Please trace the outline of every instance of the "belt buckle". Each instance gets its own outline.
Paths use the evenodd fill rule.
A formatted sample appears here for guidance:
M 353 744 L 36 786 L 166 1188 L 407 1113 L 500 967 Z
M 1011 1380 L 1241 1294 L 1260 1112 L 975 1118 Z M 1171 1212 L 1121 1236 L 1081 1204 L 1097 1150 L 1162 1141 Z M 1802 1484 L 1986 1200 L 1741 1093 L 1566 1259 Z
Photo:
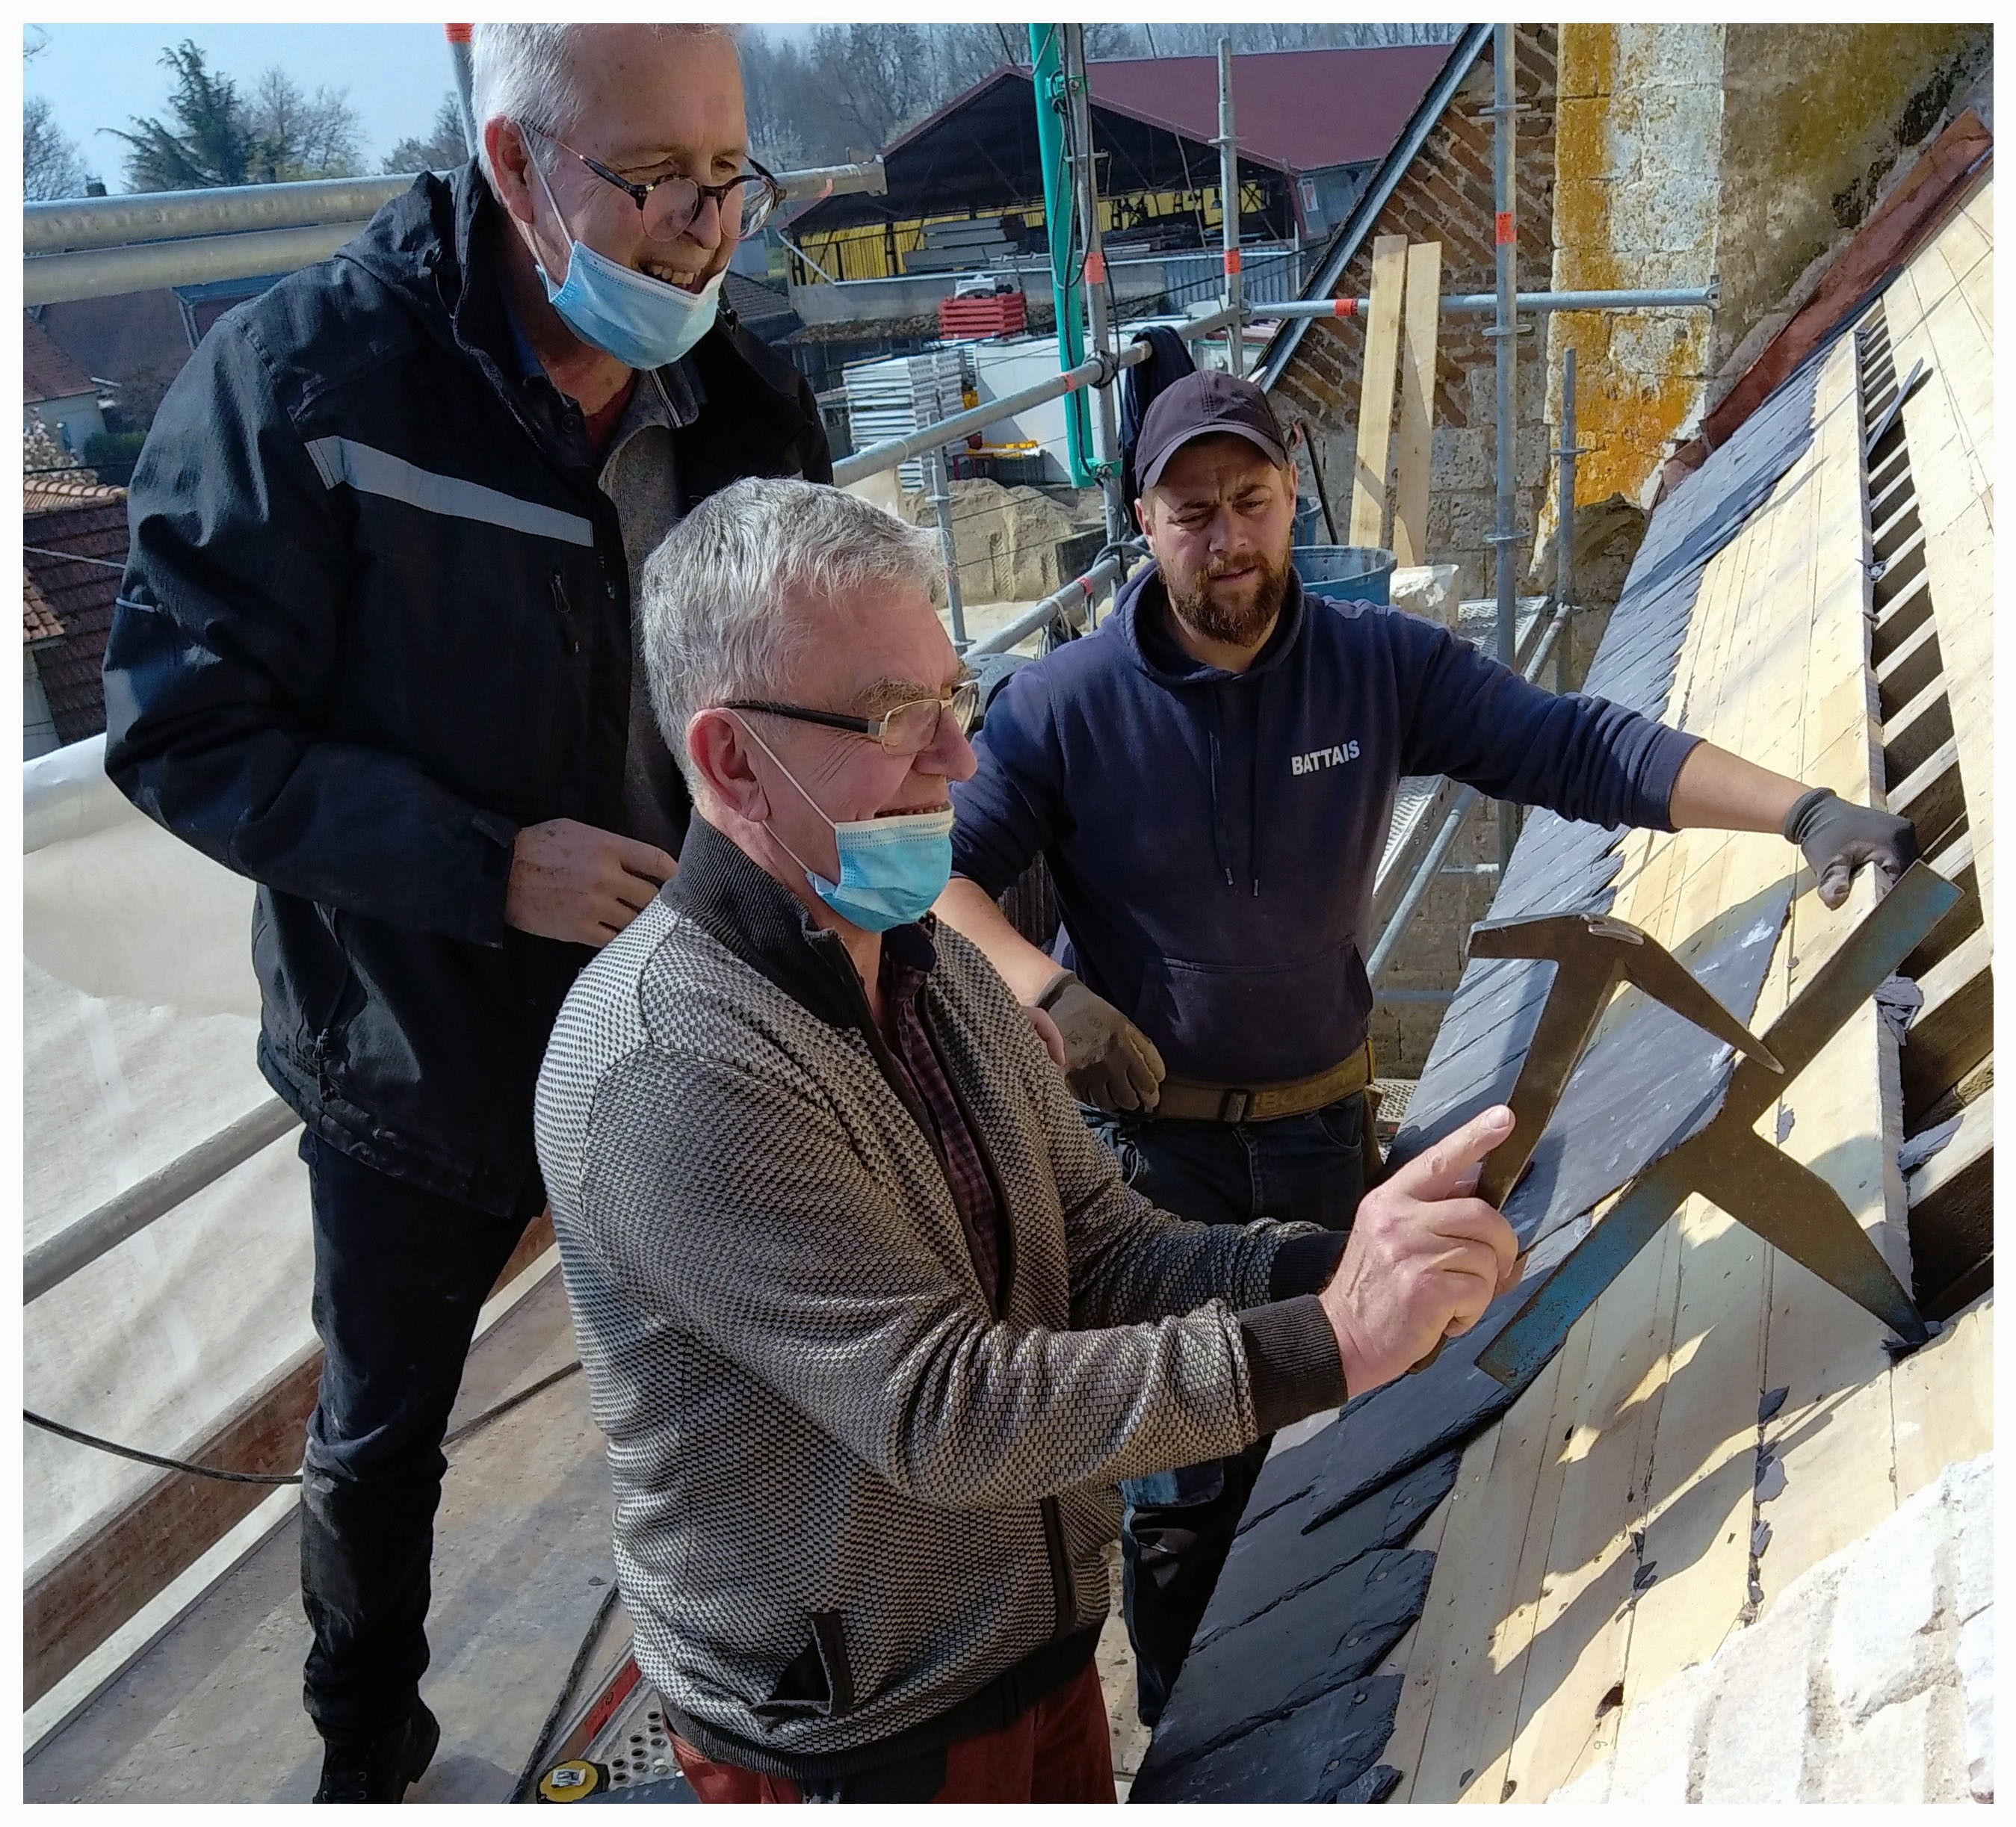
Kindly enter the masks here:
M 1223 1092 L 1219 1120 L 1236 1125 L 1245 1120 L 1252 1101 L 1251 1093 L 1242 1088 L 1230 1088 Z

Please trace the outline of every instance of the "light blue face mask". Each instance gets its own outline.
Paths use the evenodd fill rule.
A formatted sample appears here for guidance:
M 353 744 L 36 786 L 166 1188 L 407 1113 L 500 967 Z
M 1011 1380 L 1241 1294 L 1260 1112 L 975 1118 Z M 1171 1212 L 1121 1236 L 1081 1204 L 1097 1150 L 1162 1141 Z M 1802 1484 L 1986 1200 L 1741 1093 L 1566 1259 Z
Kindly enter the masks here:
M 836 883 L 810 870 L 772 827 L 772 835 L 805 873 L 808 883 L 823 902 L 845 919 L 866 931 L 878 933 L 916 921 L 934 904 L 950 880 L 952 856 L 951 838 L 956 814 L 949 806 L 940 811 L 843 822 L 832 820 L 746 720 L 743 726 L 834 833 L 841 875 Z
M 633 369 L 653 369 L 675 362 L 691 350 L 713 325 L 725 272 L 717 274 L 696 294 L 627 268 L 571 238 L 567 278 L 559 286 L 535 256 L 549 301 L 576 336 Z M 538 161 L 531 161 L 556 218 L 567 225 Z

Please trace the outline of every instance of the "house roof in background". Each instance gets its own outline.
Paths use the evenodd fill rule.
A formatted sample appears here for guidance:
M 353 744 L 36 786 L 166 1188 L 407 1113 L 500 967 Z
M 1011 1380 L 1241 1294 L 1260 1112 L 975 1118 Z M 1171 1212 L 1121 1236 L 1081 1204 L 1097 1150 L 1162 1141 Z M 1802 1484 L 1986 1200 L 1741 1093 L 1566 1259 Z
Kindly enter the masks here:
M 126 493 L 122 488 L 95 488 L 88 499 L 67 499 L 58 507 L 30 508 L 24 519 L 24 568 L 31 587 L 37 590 L 63 639 L 59 644 L 38 654 L 37 665 L 60 743 L 66 744 L 95 735 L 105 727 L 101 665 L 128 542 Z
M 1297 173 L 1341 164 L 1370 163 L 1384 157 L 1452 52 L 1449 44 L 1240 53 L 1233 59 L 1233 101 L 1242 159 Z M 1089 68 L 1093 104 L 1208 143 L 1218 133 L 1218 67 L 1215 56 L 1094 61 Z
M 60 639 L 64 632 L 61 624 L 49 606 L 32 576 L 24 575 L 24 641 L 30 645 L 48 640 Z
M 25 401 L 31 403 L 95 395 L 97 390 L 88 373 L 52 340 L 35 319 L 24 312 L 23 372 Z
M 1240 54 L 1233 59 L 1234 98 L 1240 164 L 1249 180 L 1380 160 L 1413 115 L 1453 53 L 1447 44 Z M 813 233 L 969 207 L 983 211 L 1013 207 L 1040 198 L 1042 187 L 1031 73 L 1027 66 L 1003 64 L 884 147 L 885 194 L 830 196 L 810 204 L 789 221 L 792 232 Z M 1101 185 L 1107 193 L 1215 186 L 1218 178 L 1216 59 L 1189 57 L 1094 62 L 1090 70 L 1093 139 L 1109 163 Z

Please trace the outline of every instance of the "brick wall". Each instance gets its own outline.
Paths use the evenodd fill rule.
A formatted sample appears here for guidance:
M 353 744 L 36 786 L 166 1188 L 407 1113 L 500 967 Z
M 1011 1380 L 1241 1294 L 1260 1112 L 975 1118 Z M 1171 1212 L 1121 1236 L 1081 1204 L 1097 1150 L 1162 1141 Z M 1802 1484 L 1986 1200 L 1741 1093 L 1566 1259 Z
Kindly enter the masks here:
M 1348 262 L 1332 295 L 1368 297 L 1373 241 L 1388 234 L 1442 243 L 1444 293 L 1489 292 L 1495 286 L 1492 133 L 1492 52 L 1485 48 Z M 1438 333 L 1428 533 L 1429 558 L 1458 565 L 1457 592 L 1471 599 L 1489 593 L 1493 570 L 1487 536 L 1495 523 L 1495 386 L 1492 349 L 1485 319 L 1443 317 Z M 1317 319 L 1310 325 L 1273 391 L 1278 411 L 1308 421 L 1340 514 L 1355 458 L 1363 351 L 1363 327 L 1359 320 Z M 1552 265 L 1556 28 L 1544 25 L 1516 31 L 1517 157 L 1518 285 L 1522 290 L 1545 289 Z M 1517 462 L 1521 554 L 1530 550 L 1536 509 L 1549 485 L 1545 384 L 1535 337 L 1521 338 Z

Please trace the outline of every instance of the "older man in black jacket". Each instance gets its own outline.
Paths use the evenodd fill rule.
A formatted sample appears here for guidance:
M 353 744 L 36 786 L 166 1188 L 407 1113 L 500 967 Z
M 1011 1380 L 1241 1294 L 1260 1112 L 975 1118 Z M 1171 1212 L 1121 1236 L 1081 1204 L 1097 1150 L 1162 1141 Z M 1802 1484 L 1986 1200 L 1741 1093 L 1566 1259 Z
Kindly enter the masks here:
M 831 476 L 809 387 L 715 305 L 731 252 L 780 194 L 748 158 L 734 44 L 716 27 L 478 27 L 473 49 L 481 158 L 447 179 L 425 176 L 342 250 L 221 321 L 164 400 L 131 488 L 131 555 L 106 654 L 107 773 L 157 821 L 259 885 L 252 947 L 263 998 L 261 1068 L 305 1123 L 315 1249 L 315 1321 L 326 1353 L 304 1463 L 303 1590 L 313 1635 L 305 1703 L 326 1745 L 319 1800 L 398 1800 L 431 1757 L 439 1729 L 418 1696 L 442 1437 L 480 1306 L 545 1195 L 533 1150 L 532 1088 L 556 1011 L 577 973 L 671 874 L 690 806 L 651 715 L 631 631 L 634 575 L 683 510 L 742 475 Z

